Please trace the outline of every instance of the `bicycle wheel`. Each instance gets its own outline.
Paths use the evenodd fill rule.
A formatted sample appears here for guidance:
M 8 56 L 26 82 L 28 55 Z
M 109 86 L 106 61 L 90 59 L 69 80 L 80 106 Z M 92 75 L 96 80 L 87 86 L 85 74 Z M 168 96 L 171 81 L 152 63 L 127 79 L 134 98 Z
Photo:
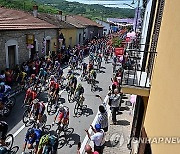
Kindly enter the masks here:
M 16 100 L 17 99 L 13 96 L 9 98 L 9 104 L 13 107 L 14 107 Z
M 73 94 L 71 90 L 70 93 L 68 95 L 68 99 L 69 103 L 72 102 Z
M 25 110 L 23 114 L 23 123 L 26 124 L 29 122 L 29 110 Z
M 11 149 L 13 145 L 14 141 L 14 138 L 12 134 L 8 134 L 6 137 L 5 142 L 6 143 L 8 144 L 6 145 L 8 149 Z
M 77 101 L 74 108 L 74 115 L 77 115 L 78 113 L 79 105 Z
M 50 114 L 52 110 L 52 103 L 50 101 L 47 106 L 47 113 Z
M 45 126 L 47 121 L 47 117 L 45 113 L 43 116 L 42 123 L 42 125 Z
M 15 146 L 11 149 L 10 150 L 8 153 L 9 154 L 16 154 L 18 152 L 19 148 L 18 146 Z
M 62 133 L 62 128 L 60 124 L 58 124 L 58 126 L 56 130 L 57 135 L 60 136 L 61 131 Z
M 3 114 L 6 118 L 7 117 L 10 115 L 10 111 L 11 111 L 9 107 L 7 106 L 5 106 L 3 110 Z

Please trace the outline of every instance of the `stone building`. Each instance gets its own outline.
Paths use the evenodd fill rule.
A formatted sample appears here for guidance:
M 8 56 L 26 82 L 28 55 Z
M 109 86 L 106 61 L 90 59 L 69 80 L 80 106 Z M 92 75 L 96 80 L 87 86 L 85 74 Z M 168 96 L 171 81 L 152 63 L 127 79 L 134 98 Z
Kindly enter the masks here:
M 14 68 L 14 66 L 30 59 L 34 59 L 38 56 L 39 57 L 50 54 L 57 51 L 57 27 L 51 24 L 37 18 L 36 17 L 36 11 L 34 11 L 34 16 L 26 12 L 22 11 L 4 8 L 0 8 L 0 69 L 9 68 Z M 36 10 L 36 7 L 33 9 Z

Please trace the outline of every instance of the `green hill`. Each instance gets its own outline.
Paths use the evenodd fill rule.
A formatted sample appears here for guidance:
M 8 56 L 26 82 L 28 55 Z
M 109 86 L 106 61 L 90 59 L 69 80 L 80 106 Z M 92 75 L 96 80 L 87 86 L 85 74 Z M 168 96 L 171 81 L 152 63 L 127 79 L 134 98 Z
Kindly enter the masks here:
M 116 8 L 105 7 L 101 5 L 93 5 L 81 4 L 77 2 L 70 2 L 63 0 L 0 0 L 0 5 L 3 6 L 10 8 L 14 8 L 28 11 L 32 11 L 32 7 L 35 3 L 36 4 L 39 6 L 39 12 L 52 13 L 58 13 L 58 10 L 61 10 L 65 16 L 67 14 L 82 15 L 89 18 L 94 20 L 96 18 L 105 20 L 107 18 L 133 18 L 134 16 L 134 10 L 130 9 Z
M 98 19 L 115 18 L 133 18 L 134 16 L 134 10 L 132 9 L 119 8 L 115 8 L 105 7 L 101 5 L 89 5 L 76 2 L 70 2 L 63 0 L 36 0 L 37 2 L 41 2 L 45 4 L 47 6 L 53 6 L 63 11 L 64 14 L 77 14 L 82 15 L 89 18 L 93 19 L 98 18 Z

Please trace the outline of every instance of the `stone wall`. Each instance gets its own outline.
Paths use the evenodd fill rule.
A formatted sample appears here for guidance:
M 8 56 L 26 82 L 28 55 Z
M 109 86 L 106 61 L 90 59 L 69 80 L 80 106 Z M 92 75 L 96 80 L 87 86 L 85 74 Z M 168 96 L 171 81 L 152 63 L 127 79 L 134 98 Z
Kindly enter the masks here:
M 0 69 L 2 69 L 6 68 L 6 47 L 5 49 L 6 44 L 9 40 L 13 40 L 17 41 L 18 50 L 18 54 L 17 55 L 18 59 L 17 63 L 20 64 L 21 64 L 26 61 L 29 60 L 29 50 L 31 50 L 27 48 L 26 39 L 26 34 L 33 34 L 38 43 L 38 47 L 36 51 L 38 51 L 39 55 L 39 57 L 41 57 L 45 55 L 45 53 L 42 53 L 43 42 L 43 38 L 45 38 L 48 36 L 50 36 L 51 40 L 57 40 L 57 30 L 55 29 L 42 29 L 40 30 L 28 30 L 10 31 L 0 31 Z M 51 41 L 51 51 L 55 49 L 52 48 L 53 41 Z

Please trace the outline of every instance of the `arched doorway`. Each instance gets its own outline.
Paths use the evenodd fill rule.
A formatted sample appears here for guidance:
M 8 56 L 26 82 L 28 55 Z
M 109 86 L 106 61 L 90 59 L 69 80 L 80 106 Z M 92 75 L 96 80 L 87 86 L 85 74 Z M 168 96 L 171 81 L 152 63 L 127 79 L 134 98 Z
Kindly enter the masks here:
M 49 56 L 50 55 L 51 47 L 50 48 L 51 42 L 51 38 L 52 37 L 48 36 L 46 38 L 46 48 L 45 52 L 46 56 Z
M 19 63 L 18 58 L 18 42 L 15 40 L 8 40 L 5 44 L 6 58 L 6 68 L 14 68 L 15 66 L 15 65 Z

